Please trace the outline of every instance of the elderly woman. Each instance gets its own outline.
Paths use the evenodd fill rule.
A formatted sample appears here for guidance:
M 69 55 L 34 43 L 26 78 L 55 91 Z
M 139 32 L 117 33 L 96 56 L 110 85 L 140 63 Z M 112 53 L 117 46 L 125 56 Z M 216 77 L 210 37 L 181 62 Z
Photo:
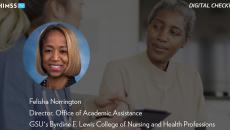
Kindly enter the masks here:
M 100 90 L 100 97 L 97 102 L 98 106 L 103 110 L 104 109 L 114 110 L 115 109 L 122 110 L 151 109 L 167 111 L 171 114 L 164 120 L 169 122 L 182 121 L 180 122 L 187 121 L 191 123 L 194 121 L 197 123 L 204 121 L 204 101 L 202 84 L 198 72 L 190 67 L 175 62 L 171 59 L 179 49 L 183 48 L 190 38 L 195 18 L 195 14 L 193 10 L 189 8 L 187 4 L 180 0 L 163 0 L 157 3 L 150 13 L 149 18 L 147 32 L 147 51 L 132 57 L 109 63 L 106 68 Z M 194 129 L 194 127 L 199 127 L 199 124 L 192 127 L 184 126 L 186 127 L 176 127 L 174 128 L 170 127 L 170 129 Z M 159 128 L 155 129 L 168 129 L 166 125 Z
M 79 48 L 77 44 L 77 40 L 75 34 L 70 30 L 63 26 L 59 24 L 57 25 L 51 25 L 46 28 L 41 34 L 39 40 L 39 45 L 37 49 L 37 69 L 40 74 L 49 76 L 46 78 L 48 79 L 43 80 L 41 84 L 43 87 L 55 89 L 61 89 L 65 87 L 67 87 L 75 83 L 76 82 L 74 76 L 78 75 L 81 69 L 80 56 Z

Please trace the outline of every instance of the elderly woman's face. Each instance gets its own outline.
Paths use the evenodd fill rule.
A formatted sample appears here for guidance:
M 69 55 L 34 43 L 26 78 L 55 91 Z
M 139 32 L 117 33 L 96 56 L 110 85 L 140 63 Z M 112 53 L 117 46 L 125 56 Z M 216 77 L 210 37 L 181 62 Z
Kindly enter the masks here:
M 48 75 L 49 76 L 54 77 L 58 77 L 63 76 L 65 70 L 68 64 L 68 51 L 66 41 L 66 39 L 62 32 L 61 32 L 57 30 L 53 30 L 48 33 L 46 38 L 43 43 L 43 49 L 42 53 L 43 67 Z
M 148 27 L 147 44 L 147 52 L 149 57 L 151 61 L 162 62 L 168 62 L 171 57 L 176 53 L 179 48 L 183 47 L 185 40 L 185 23 L 183 15 L 178 12 L 174 11 L 162 10 L 163 11 L 159 11 Z

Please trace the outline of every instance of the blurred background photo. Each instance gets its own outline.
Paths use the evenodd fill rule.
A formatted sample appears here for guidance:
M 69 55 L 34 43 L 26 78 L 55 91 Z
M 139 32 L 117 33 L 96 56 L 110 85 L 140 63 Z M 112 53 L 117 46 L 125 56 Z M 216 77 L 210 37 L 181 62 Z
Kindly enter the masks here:
M 29 9 L 25 6 L 27 14 L 22 13 L 22 10 L 12 11 L 9 9 L 0 9 L 0 40 L 1 48 L 0 67 L 1 77 L 0 82 L 1 92 L 0 96 L 2 100 L 7 100 L 2 103 L 0 110 L 0 117 L 6 116 L 10 110 L 14 110 L 16 104 L 19 108 L 8 117 L 14 117 L 15 113 L 19 113 L 22 115 L 16 116 L 21 118 L 23 114 L 27 114 L 29 107 L 27 103 L 27 98 L 32 96 L 32 86 L 36 85 L 31 78 L 24 72 L 22 60 L 20 60 L 22 52 L 23 45 L 29 32 L 40 25 L 52 21 L 61 21 L 75 25 L 84 35 L 88 42 L 90 50 L 90 60 L 89 67 L 82 79 L 77 83 L 77 87 L 71 88 L 71 92 L 77 95 L 85 95 L 94 97 L 98 95 L 104 71 L 107 63 L 111 61 L 135 55 L 146 49 L 146 39 L 147 17 L 151 9 L 159 0 L 67 0 L 56 0 L 58 8 L 40 8 L 41 2 L 45 3 L 49 1 L 49 4 L 53 6 L 49 0 L 30 0 L 33 1 Z M 230 8 L 224 8 L 220 9 L 214 8 L 194 8 L 197 17 L 194 31 L 192 39 L 173 58 L 178 62 L 188 64 L 198 69 L 203 83 L 208 119 L 208 121 L 216 123 L 216 127 L 212 128 L 208 128 L 208 130 L 229 130 L 230 112 L 230 37 Z M 18 127 L 29 120 L 13 118 L 2 122 L 6 126 L 11 126 L 11 121 L 18 123 Z M 221 0 L 184 0 L 189 3 L 219 3 L 224 2 Z M 7 95 L 14 95 L 18 98 L 10 97 Z M 43 9 L 48 13 L 41 13 Z M 5 2 L 8 0 L 0 0 L 0 2 Z M 14 66 L 15 62 L 19 64 Z M 24 36 L 20 39 L 21 34 Z M 11 0 L 15 2 L 19 0 Z M 67 2 L 69 4 L 62 4 Z M 28 129 L 26 126 L 24 129 Z
M 110 61 L 130 56 L 138 53 L 144 50 L 146 47 L 145 43 L 146 37 L 147 17 L 153 5 L 159 1 L 157 0 L 128 0 L 124 1 L 120 0 L 96 0 L 98 1 L 85 0 L 83 11 L 83 17 L 80 28 L 86 36 L 90 45 L 92 57 L 91 63 L 88 71 L 85 77 L 80 82 L 79 87 L 74 91 L 87 94 L 97 95 L 106 63 Z M 197 17 L 192 40 L 182 49 L 178 53 L 174 58 L 176 61 L 194 66 L 198 69 L 202 79 L 206 101 L 206 106 L 208 110 L 208 116 L 209 120 L 216 123 L 216 127 L 211 129 L 216 129 L 227 130 L 230 128 L 227 124 L 230 119 L 230 115 L 229 111 L 230 105 L 229 99 L 230 87 L 230 64 L 229 60 L 230 54 L 229 50 L 230 48 L 230 41 L 229 36 L 230 28 L 229 21 L 230 9 L 228 8 L 223 9 L 203 8 L 194 8 Z M 216 0 L 214 1 L 209 0 L 184 0 L 189 3 L 213 3 L 224 2 Z

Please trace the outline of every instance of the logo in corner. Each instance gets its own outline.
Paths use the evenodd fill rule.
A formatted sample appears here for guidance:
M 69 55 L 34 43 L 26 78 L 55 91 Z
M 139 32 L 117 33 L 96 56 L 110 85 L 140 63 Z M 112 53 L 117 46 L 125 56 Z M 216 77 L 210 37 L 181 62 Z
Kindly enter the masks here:
M 18 3 L 18 8 L 20 9 L 24 9 L 25 7 L 25 3 Z

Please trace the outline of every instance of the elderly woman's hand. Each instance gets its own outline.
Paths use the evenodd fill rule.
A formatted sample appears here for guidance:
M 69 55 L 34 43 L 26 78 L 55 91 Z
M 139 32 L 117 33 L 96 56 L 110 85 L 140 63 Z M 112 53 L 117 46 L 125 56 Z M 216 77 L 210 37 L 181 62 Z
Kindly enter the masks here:
M 129 104 L 125 99 L 118 96 L 105 96 L 97 98 L 95 102 L 97 107 L 98 107 L 99 112 L 100 111 L 108 111 L 113 113 L 115 110 L 118 111 L 131 111 Z M 112 122 L 122 122 L 124 119 L 124 117 L 120 116 L 115 116 L 111 118 L 106 118 L 106 119 L 111 121 Z
M 100 97 L 95 100 L 96 105 L 99 109 L 101 111 L 109 111 L 111 112 L 115 110 L 118 106 L 120 98 L 116 96 L 112 96 L 108 97 L 105 96 L 101 97 Z

